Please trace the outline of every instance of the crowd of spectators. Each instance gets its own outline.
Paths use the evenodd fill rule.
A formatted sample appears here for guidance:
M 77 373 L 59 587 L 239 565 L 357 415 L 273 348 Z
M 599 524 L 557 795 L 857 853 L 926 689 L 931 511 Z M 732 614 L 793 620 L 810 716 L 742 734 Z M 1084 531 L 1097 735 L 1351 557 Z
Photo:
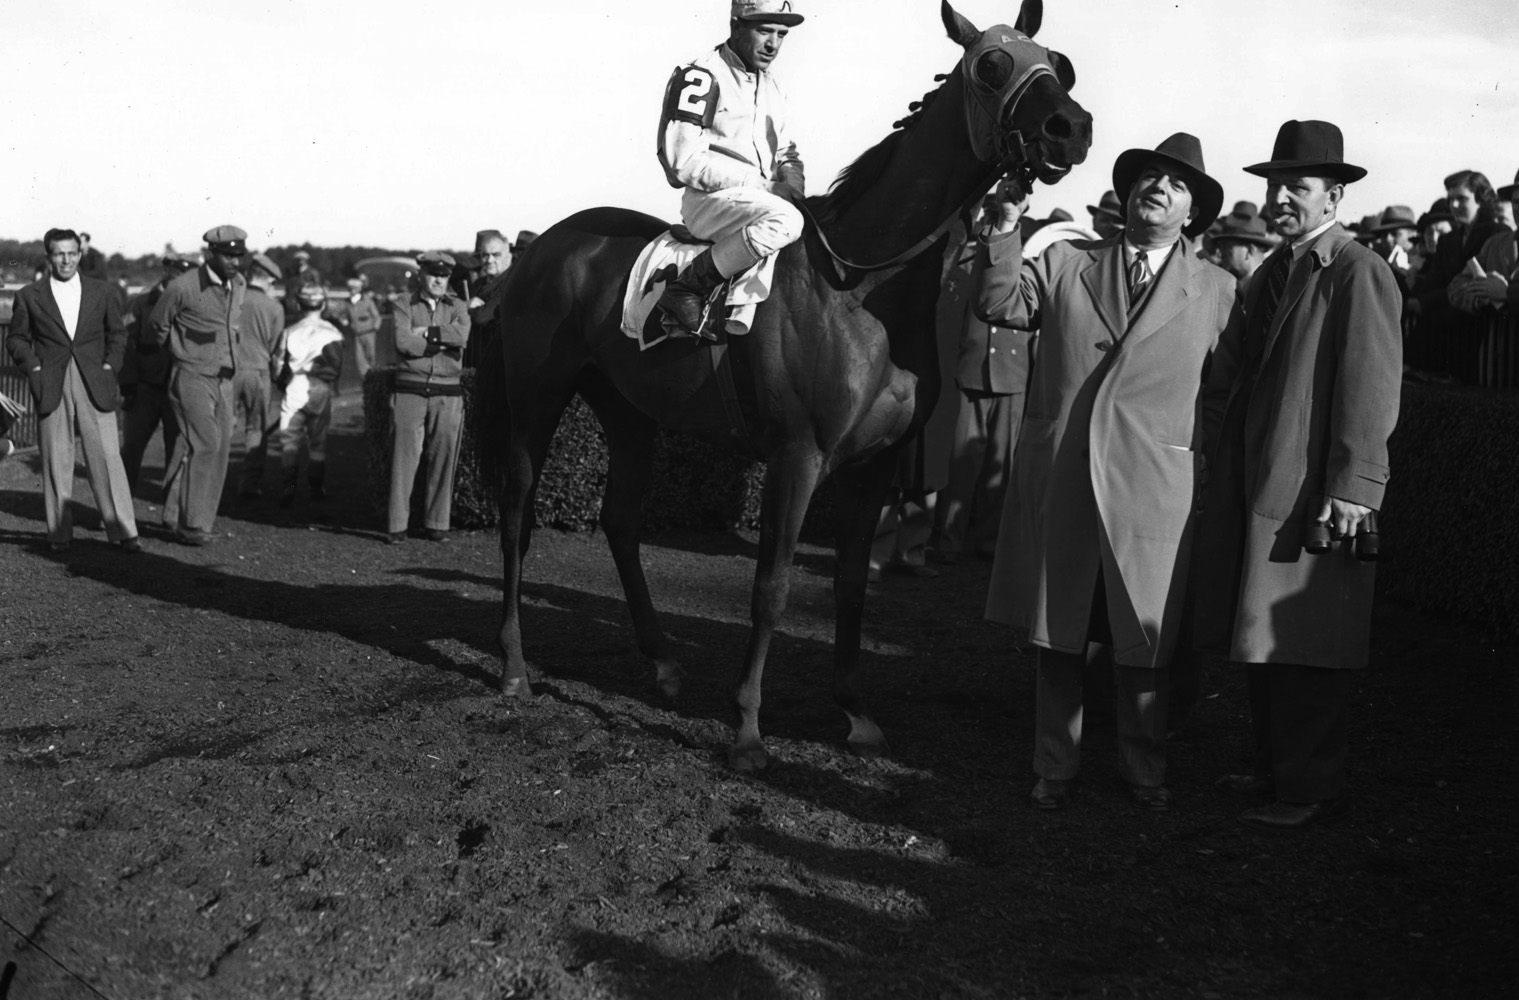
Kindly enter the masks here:
M 43 240 L 45 262 L 17 295 L 17 320 L 3 328 L 8 357 L 18 374 L 0 394 L 0 460 L 15 452 L 9 433 L 16 422 L 35 413 L 48 511 L 47 545 L 56 553 L 68 552 L 73 529 L 68 520 L 75 436 L 82 440 L 92 488 L 112 542 L 128 553 L 141 551 L 129 497 L 140 487 L 143 459 L 155 434 L 163 435 L 162 528 L 174 541 L 191 546 L 210 545 L 237 439 L 242 460 L 232 479 L 239 503 L 261 503 L 268 452 L 273 444 L 281 466 L 278 504 L 289 508 L 299 497 L 301 456 L 304 451 L 308 502 L 327 498 L 325 439 L 346 356 L 353 356 L 359 382 L 383 363 L 392 397 L 394 455 L 387 542 L 408 539 L 413 478 L 425 468 L 425 520 L 415 533 L 434 542 L 448 540 L 454 472 L 462 421 L 459 377 L 470 349 L 494 322 L 506 271 L 537 235 L 524 229 L 512 244 L 496 229 L 479 232 L 474 253 L 456 258 L 439 250 L 420 254 L 381 295 L 371 291 L 367 273 L 355 273 L 334 296 L 304 249 L 294 252 L 287 268 L 248 247 L 244 229 L 219 225 L 206 233 L 203 254 L 164 253 L 160 278 L 134 293 L 106 272 L 104 259 L 82 232 L 55 228 Z

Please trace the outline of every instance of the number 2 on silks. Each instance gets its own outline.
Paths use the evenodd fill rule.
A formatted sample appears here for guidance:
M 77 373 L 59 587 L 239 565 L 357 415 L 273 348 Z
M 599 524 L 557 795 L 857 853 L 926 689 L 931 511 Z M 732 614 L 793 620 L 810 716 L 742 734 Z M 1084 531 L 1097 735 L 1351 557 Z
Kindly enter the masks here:
M 709 127 L 715 115 L 718 93 L 715 79 L 710 73 L 698 66 L 689 66 L 675 71 L 667 92 L 667 115 L 672 120 L 685 122 L 702 127 Z

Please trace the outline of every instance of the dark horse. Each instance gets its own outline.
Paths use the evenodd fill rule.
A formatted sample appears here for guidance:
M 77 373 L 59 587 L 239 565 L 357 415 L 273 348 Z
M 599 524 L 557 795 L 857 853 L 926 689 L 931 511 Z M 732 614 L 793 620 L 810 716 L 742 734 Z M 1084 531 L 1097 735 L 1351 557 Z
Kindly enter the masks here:
M 662 425 L 766 459 L 761 529 L 751 607 L 752 628 L 736 698 L 741 721 L 728 758 L 735 769 L 756 770 L 767 764 L 758 721 L 766 651 L 787 601 L 793 557 L 804 515 L 819 480 L 833 474 L 837 489 L 836 618 L 834 696 L 850 720 L 849 745 L 863 756 L 885 753 L 885 737 L 869 715 L 855 681 L 870 543 L 891 483 L 897 451 L 926 421 L 939 391 L 934 318 L 949 224 L 1009 169 L 1052 183 L 1084 159 L 1091 140 L 1091 117 L 1066 93 L 1074 79 L 1068 61 L 1030 41 L 1042 16 L 1041 0 L 1024 0 L 1016 28 L 977 29 L 945 1 L 941 14 L 950 37 L 967 51 L 959 64 L 893 133 L 848 167 L 828 195 L 807 202 L 816 223 L 778 258 L 772 290 L 748 334 L 714 345 L 695 339 L 671 340 L 645 352 L 618 328 L 629 271 L 639 252 L 668 225 L 645 215 L 608 207 L 585 211 L 552 226 L 514 265 L 504 288 L 499 339 L 484 352 L 475 395 L 480 454 L 497 462 L 504 563 L 503 696 L 529 691 L 520 630 L 521 568 L 529 543 L 535 487 L 561 414 L 578 393 L 605 428 L 610 460 L 600 519 L 627 598 L 639 648 L 656 666 L 658 685 L 669 696 L 677 695 L 682 675 L 656 617 L 639 560 L 639 524 L 655 435 Z

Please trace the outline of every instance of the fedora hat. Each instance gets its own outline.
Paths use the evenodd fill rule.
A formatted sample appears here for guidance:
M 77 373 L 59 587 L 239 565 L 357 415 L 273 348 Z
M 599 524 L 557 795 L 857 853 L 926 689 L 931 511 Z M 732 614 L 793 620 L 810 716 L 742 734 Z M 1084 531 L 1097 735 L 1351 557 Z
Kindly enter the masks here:
M 1519 196 L 1519 172 L 1516 172 L 1515 183 L 1498 188 L 1496 192 L 1497 196 L 1500 200 L 1513 200 Z
M 1108 216 L 1123 222 L 1124 216 L 1124 207 L 1114 190 L 1104 192 L 1096 206 L 1088 205 L 1087 210 L 1093 217 Z
M 1275 247 L 1277 241 L 1268 234 L 1264 220 L 1257 215 L 1245 215 L 1233 213 L 1221 218 L 1218 230 L 1213 233 L 1214 243 L 1234 242 L 1251 244 L 1265 248 Z
M 1247 200 L 1239 200 L 1235 202 L 1229 214 L 1243 218 L 1255 217 L 1260 215 L 1260 210 L 1258 205 L 1254 202 Z
M 1280 127 L 1273 148 L 1271 160 L 1245 167 L 1245 172 L 1264 177 L 1275 171 L 1288 171 L 1327 176 L 1340 183 L 1351 183 L 1366 176 L 1366 169 L 1343 162 L 1343 137 L 1340 129 L 1332 123 L 1314 120 L 1303 121 L 1289 120 Z
M 1129 149 L 1118 155 L 1113 168 L 1114 189 L 1124 204 L 1146 164 L 1158 160 L 1184 169 L 1190 176 L 1195 216 L 1182 230 L 1186 236 L 1195 237 L 1206 231 L 1220 213 L 1224 197 L 1222 186 L 1206 173 L 1200 141 L 1190 133 L 1178 132 L 1169 137 L 1153 150 Z
M 1447 198 L 1437 198 L 1432 204 L 1429 210 L 1420 216 L 1417 222 L 1417 228 L 1422 231 L 1426 226 L 1440 222 L 1453 222 L 1453 217 L 1449 209 Z
M 1385 208 L 1370 231 L 1380 233 L 1404 229 L 1414 230 L 1419 228 L 1411 207 L 1400 205 L 1393 205 Z

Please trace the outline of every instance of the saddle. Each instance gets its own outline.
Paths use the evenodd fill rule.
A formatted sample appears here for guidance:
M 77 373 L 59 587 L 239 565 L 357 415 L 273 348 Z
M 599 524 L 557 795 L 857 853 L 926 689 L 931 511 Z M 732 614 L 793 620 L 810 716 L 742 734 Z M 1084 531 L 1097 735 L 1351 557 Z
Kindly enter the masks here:
M 684 225 L 676 225 L 656 238 L 642 251 L 631 269 L 623 306 L 622 331 L 628 336 L 639 341 L 640 350 L 646 350 L 676 334 L 686 337 L 685 331 L 667 327 L 664 315 L 656 306 L 667 284 L 713 242 L 694 237 Z M 702 326 L 715 326 L 718 337 L 744 335 L 751 328 L 756 307 L 768 297 L 773 279 L 775 259 L 773 255 L 762 260 L 747 271 L 730 279 L 716 293 Z

